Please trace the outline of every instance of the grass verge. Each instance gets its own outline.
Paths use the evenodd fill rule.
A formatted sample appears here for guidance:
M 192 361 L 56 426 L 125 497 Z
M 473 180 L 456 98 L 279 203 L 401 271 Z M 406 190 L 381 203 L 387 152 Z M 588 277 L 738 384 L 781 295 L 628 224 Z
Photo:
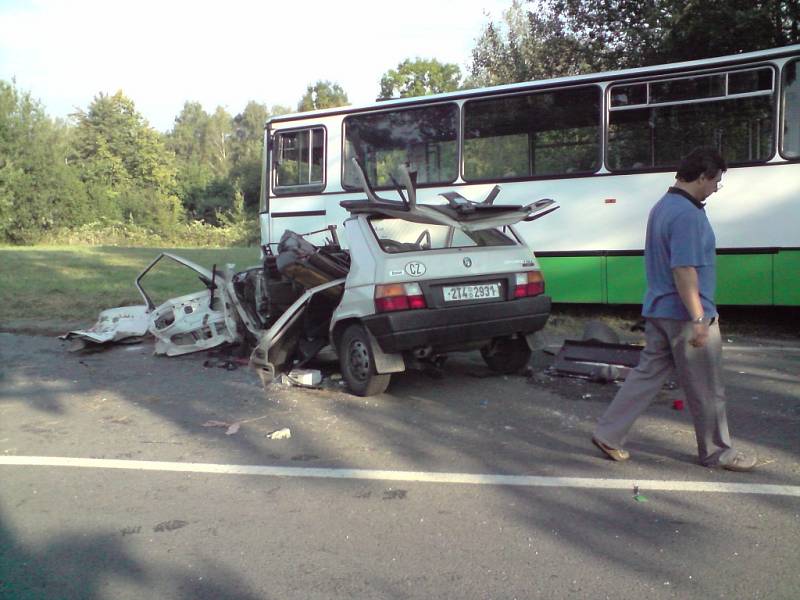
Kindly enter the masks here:
M 259 247 L 235 248 L 180 248 L 174 249 L 97 246 L 39 247 L 0 247 L 0 330 L 42 333 L 62 333 L 77 326 L 86 327 L 94 323 L 100 311 L 108 308 L 144 303 L 134 283 L 141 271 L 162 251 L 168 251 L 210 269 L 215 263 L 221 271 L 227 263 L 233 263 L 240 269 L 259 263 Z M 146 278 L 144 284 L 156 304 L 168 298 L 202 290 L 203 286 L 189 270 L 174 263 L 162 261 Z

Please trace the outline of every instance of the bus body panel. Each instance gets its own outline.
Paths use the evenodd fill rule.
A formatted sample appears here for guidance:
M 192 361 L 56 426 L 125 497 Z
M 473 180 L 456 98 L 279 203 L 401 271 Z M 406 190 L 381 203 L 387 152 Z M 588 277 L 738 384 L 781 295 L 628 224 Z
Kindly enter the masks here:
M 796 85 L 783 97 L 781 87 L 790 81 L 781 69 L 794 65 L 800 72 L 800 45 L 789 47 L 715 59 L 488 88 L 420 98 L 394 100 L 363 107 L 350 107 L 275 118 L 268 123 L 267 131 L 273 135 L 301 128 L 324 127 L 326 140 L 324 189 L 305 193 L 275 194 L 273 161 L 269 162 L 261 219 L 263 244 L 276 244 L 285 228 L 301 233 L 336 225 L 341 244 L 347 248 L 347 237 L 341 225 L 349 214 L 338 203 L 365 197 L 361 191 L 345 190 L 342 181 L 345 122 L 349 116 L 393 111 L 445 103 L 456 104 L 461 112 L 458 139 L 458 175 L 452 184 L 432 186 L 423 184 L 416 190 L 418 203 L 445 203 L 440 194 L 454 190 L 470 200 L 481 201 L 497 183 L 501 189 L 495 204 L 527 204 L 544 197 L 556 199 L 561 208 L 543 219 L 518 225 L 518 231 L 535 251 L 547 282 L 548 293 L 555 302 L 640 304 L 645 290 L 643 254 L 646 222 L 651 207 L 675 181 L 673 168 L 614 174 L 608 171 L 610 98 L 615 84 L 657 81 L 741 69 L 772 67 L 774 105 L 769 127 L 752 135 L 767 135 L 774 151 L 764 162 L 730 167 L 724 176 L 722 189 L 709 198 L 706 209 L 716 235 L 718 254 L 718 299 L 719 304 L 776 305 L 800 305 L 800 172 L 800 149 L 787 157 L 779 151 L 782 142 L 800 148 L 800 123 L 784 129 L 783 117 L 800 120 L 800 87 Z M 602 137 L 599 148 L 604 158 L 594 174 L 474 182 L 464 181 L 464 112 L 472 100 L 541 90 L 545 91 L 595 84 L 602 90 Z M 399 198 L 395 190 L 380 188 L 381 197 Z M 323 232 L 308 239 L 317 245 L 330 234 Z M 698 99 L 698 111 L 705 110 Z

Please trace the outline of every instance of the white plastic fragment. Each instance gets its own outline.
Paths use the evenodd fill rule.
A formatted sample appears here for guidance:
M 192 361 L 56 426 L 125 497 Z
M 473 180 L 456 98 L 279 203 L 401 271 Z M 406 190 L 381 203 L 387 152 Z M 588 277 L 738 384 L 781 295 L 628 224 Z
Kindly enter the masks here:
M 291 432 L 289 428 L 283 428 L 278 430 L 271 432 L 266 435 L 267 438 L 274 440 L 288 439 L 291 438 Z
M 289 377 L 290 381 L 296 384 L 305 385 L 317 385 L 321 382 L 322 378 L 321 372 L 319 370 L 311 369 L 295 369 L 289 372 Z

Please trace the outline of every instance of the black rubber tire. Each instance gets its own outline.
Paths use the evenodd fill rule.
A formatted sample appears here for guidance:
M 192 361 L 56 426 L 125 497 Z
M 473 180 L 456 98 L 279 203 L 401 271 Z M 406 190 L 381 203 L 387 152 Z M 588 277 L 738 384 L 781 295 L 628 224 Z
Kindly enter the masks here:
M 364 397 L 383 393 L 388 387 L 392 374 L 378 374 L 375 369 L 374 359 L 367 334 L 363 326 L 359 324 L 350 324 L 341 335 L 338 351 L 342 376 L 348 387 L 353 394 Z
M 481 349 L 481 354 L 488 367 L 493 371 L 504 374 L 509 374 L 517 372 L 528 364 L 531 356 L 531 351 L 524 337 L 519 337 L 515 338 L 502 338 L 494 340 L 493 346 L 487 347 Z

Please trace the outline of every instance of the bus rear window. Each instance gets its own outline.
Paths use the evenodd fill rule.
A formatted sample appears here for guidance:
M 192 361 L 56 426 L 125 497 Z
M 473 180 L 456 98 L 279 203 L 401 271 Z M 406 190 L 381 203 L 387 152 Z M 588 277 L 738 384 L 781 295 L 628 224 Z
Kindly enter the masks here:
M 353 157 L 358 158 L 364 166 L 365 174 L 375 188 L 393 187 L 392 177 L 400 164 L 406 164 L 411 171 L 417 171 L 417 184 L 434 184 L 451 183 L 456 179 L 458 155 L 457 151 L 458 107 L 454 104 L 443 104 L 417 108 L 350 116 L 344 119 L 345 140 L 344 147 L 343 186 L 347 189 L 360 189 L 360 184 L 351 161 Z
M 600 166 L 601 115 L 600 108 L 601 95 L 598 86 L 525 94 L 466 102 L 464 110 L 464 180 L 473 181 L 591 173 Z

